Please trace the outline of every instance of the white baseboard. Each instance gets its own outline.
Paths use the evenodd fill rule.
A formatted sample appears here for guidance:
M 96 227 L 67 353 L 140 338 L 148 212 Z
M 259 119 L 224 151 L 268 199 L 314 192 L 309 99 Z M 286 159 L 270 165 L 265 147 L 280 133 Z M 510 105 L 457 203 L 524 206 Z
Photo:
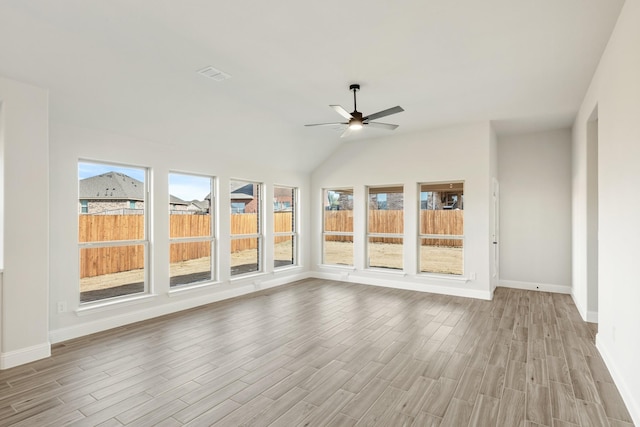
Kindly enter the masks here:
M 587 311 L 587 314 L 586 321 L 592 323 L 598 323 L 598 312 L 596 311 Z
M 17 366 L 32 362 L 38 360 L 49 357 L 51 354 L 51 344 L 48 342 L 17 350 L 4 353 L 0 353 L 0 370 L 8 369 Z
M 50 331 L 49 338 L 52 343 L 57 343 L 149 319 L 189 309 L 208 304 L 257 292 L 263 290 L 284 285 L 300 280 L 311 277 L 308 271 L 296 274 L 273 278 L 270 274 L 258 276 L 248 279 L 244 282 L 238 281 L 233 286 L 223 285 L 215 292 L 195 292 L 191 294 L 185 294 L 183 298 L 172 298 L 170 302 L 140 310 L 133 311 L 129 313 L 113 316 L 92 321 L 88 320 L 79 324 Z M 84 320 L 91 314 L 83 315 Z
M 625 377 L 620 371 L 612 355 L 616 352 L 608 350 L 612 347 L 607 340 L 603 338 L 601 334 L 596 334 L 596 346 L 600 353 L 619 391 L 633 421 L 635 425 L 640 426 L 640 401 L 636 401 L 639 397 L 636 389 L 636 396 L 631 392 L 630 388 L 626 382 Z
M 323 272 L 315 271 L 311 273 L 314 278 L 340 281 L 359 284 L 385 287 L 422 292 L 455 296 L 487 300 L 491 300 L 492 295 L 490 290 L 477 290 L 459 287 L 451 284 L 451 286 L 404 280 L 396 280 L 379 277 L 370 277 L 361 275 L 357 275 L 350 272 Z
M 571 294 L 571 286 L 550 284 L 541 283 L 533 282 L 528 282 L 508 280 L 499 280 L 499 287 L 504 287 L 518 289 L 538 291 L 557 293 L 567 294 Z

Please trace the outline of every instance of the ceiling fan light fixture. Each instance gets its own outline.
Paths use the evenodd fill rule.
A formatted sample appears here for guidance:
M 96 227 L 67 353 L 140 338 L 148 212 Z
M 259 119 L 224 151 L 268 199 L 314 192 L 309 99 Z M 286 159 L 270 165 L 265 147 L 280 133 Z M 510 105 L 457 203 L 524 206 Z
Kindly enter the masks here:
M 355 119 L 351 119 L 349 123 L 349 129 L 354 130 L 358 130 L 362 129 L 363 125 L 362 121 L 354 118 Z

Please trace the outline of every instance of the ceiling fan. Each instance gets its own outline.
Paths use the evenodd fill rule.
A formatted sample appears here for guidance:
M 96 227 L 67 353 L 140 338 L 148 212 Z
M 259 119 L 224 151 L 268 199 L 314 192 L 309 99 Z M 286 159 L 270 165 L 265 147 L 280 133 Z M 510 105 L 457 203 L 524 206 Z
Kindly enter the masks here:
M 375 122 L 370 121 L 376 119 L 404 111 L 403 107 L 397 106 L 368 115 L 363 117 L 363 114 L 357 110 L 356 93 L 360 88 L 360 84 L 351 84 L 349 90 L 353 91 L 354 105 L 354 111 L 350 113 L 345 110 L 341 105 L 330 105 L 336 112 L 349 121 L 345 122 L 323 123 L 304 125 L 307 126 L 324 126 L 347 125 L 346 130 L 342 133 L 341 137 L 347 136 L 353 131 L 361 129 L 364 126 L 369 126 L 392 130 L 396 129 L 399 125 Z

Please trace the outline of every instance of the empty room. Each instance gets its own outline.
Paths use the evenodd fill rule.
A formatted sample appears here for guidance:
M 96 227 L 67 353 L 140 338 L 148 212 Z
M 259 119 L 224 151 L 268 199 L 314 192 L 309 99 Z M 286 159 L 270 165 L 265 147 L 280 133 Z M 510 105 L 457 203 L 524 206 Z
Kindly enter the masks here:
M 640 288 L 635 266 L 640 257 L 637 189 L 640 185 L 640 0 L 508 0 L 303 2 L 0 0 L 0 426 L 415 426 L 628 427 L 640 424 Z

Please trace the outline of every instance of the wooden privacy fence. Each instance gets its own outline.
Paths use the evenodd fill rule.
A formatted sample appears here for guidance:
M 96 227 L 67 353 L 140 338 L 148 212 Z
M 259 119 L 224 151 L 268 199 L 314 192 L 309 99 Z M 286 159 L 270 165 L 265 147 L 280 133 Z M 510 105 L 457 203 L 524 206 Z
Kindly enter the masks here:
M 420 234 L 445 235 L 463 235 L 464 215 L 464 210 L 420 210 Z M 403 211 L 395 210 L 374 210 L 369 212 L 369 233 L 404 234 L 404 224 Z M 353 232 L 353 211 L 325 211 L 325 231 Z M 420 243 L 426 246 L 445 246 L 458 247 L 462 246 L 462 241 L 457 239 L 429 239 Z M 329 241 L 353 242 L 353 238 L 349 236 L 341 236 L 329 235 L 324 238 Z M 380 243 L 401 243 L 401 239 L 393 238 L 374 237 L 370 241 Z
M 79 215 L 79 242 L 94 242 L 144 239 L 144 219 L 142 215 Z M 82 248 L 81 253 L 80 278 L 144 268 L 144 245 L 130 245 L 98 248 Z M 440 234 L 463 235 L 463 211 L 421 210 L 421 234 Z M 210 236 L 210 215 L 170 215 L 170 238 Z M 403 234 L 403 212 L 390 210 L 370 211 L 369 221 L 371 233 L 380 233 Z M 190 242 L 188 243 L 172 243 L 170 249 L 170 262 L 172 263 L 211 256 L 211 247 L 209 242 Z M 352 232 L 353 211 L 325 211 L 325 230 Z M 258 214 L 231 214 L 231 229 L 232 235 L 257 233 Z M 292 212 L 275 212 L 274 217 L 274 232 L 292 232 Z M 257 238 L 231 239 L 231 252 L 235 252 L 257 248 Z M 453 239 L 430 239 L 422 243 L 428 246 L 462 246 L 462 241 Z M 327 241 L 352 241 L 352 236 L 326 236 Z M 372 238 L 372 242 L 393 243 L 400 243 L 400 239 L 388 238 Z M 276 236 L 275 243 L 290 241 L 290 236 Z
M 144 217 L 140 215 L 80 215 L 79 220 L 79 242 L 93 242 L 144 239 Z M 80 278 L 144 268 L 144 245 L 122 246 L 81 249 Z M 170 238 L 210 236 L 210 215 L 176 215 L 170 215 Z M 170 262 L 173 263 L 211 256 L 211 242 L 189 242 L 187 243 L 172 243 L 170 249 Z M 233 234 L 255 234 L 257 230 L 257 214 L 232 214 L 231 219 L 231 229 Z M 292 212 L 276 212 L 274 216 L 275 232 L 286 232 L 292 230 Z M 257 239 L 232 239 L 231 252 L 257 248 Z M 289 236 L 277 236 L 274 242 L 278 243 L 290 240 Z

